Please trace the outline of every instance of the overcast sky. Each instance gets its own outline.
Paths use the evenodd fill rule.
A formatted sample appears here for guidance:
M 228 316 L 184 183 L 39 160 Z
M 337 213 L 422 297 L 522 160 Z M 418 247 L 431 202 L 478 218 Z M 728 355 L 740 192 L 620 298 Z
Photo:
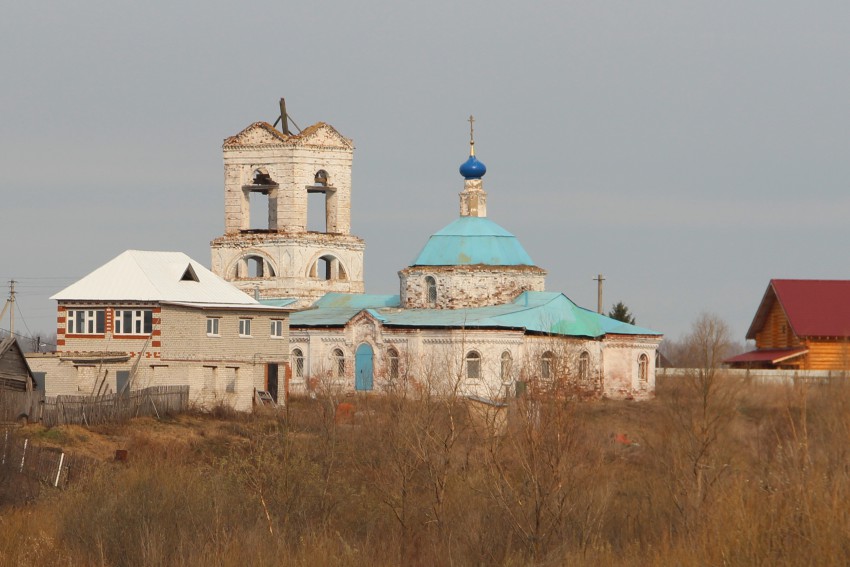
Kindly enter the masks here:
M 703 310 L 721 316 L 742 340 L 770 278 L 850 278 L 850 3 L 784 0 L 685 2 L 587 0 L 579 2 L 430 1 L 426 3 L 374 2 L 133 2 L 7 2 L 0 18 L 0 221 L 4 242 L 0 278 L 19 280 L 19 307 L 30 332 L 55 332 L 55 303 L 47 297 L 127 249 L 182 251 L 209 266 L 209 241 L 223 233 L 222 140 L 257 120 L 275 121 L 279 96 L 300 128 L 324 120 L 355 141 L 352 231 L 366 240 L 366 289 L 372 293 L 398 293 L 397 271 L 410 263 L 430 235 L 456 218 L 462 182 L 456 168 L 467 156 L 469 114 L 476 116 L 476 154 L 487 166 L 488 216 L 518 236 L 536 263 L 548 271 L 547 289 L 563 292 L 581 306 L 596 308 L 596 273 L 605 275 L 605 308 L 624 300 L 641 324 L 677 338 Z M 18 315 L 15 330 L 27 331 Z

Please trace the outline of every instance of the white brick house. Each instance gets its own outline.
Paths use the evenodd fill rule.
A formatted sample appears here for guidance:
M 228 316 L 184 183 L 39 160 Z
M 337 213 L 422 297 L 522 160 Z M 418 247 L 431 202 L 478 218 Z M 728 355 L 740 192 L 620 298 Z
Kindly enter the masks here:
M 288 366 L 289 308 L 261 304 L 184 254 L 177 252 L 154 252 L 130 250 L 123 253 L 52 297 L 58 301 L 57 352 L 49 356 L 34 356 L 28 360 L 35 371 L 45 372 L 46 395 L 116 392 L 156 385 L 189 385 L 190 401 L 207 407 L 220 402 L 243 411 L 251 408 L 255 390 L 283 393 Z

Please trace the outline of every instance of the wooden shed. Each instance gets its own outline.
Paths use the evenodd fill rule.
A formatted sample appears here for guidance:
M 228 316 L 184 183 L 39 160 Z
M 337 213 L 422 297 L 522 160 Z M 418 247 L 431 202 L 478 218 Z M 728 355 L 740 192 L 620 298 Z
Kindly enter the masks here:
M 35 379 L 22 350 L 16 339 L 12 336 L 0 339 L 0 421 L 13 421 L 23 418 L 32 419 L 36 412 L 37 397 L 35 393 L 36 385 Z
M 725 360 L 732 368 L 752 368 L 814 370 L 850 370 L 850 280 L 796 280 L 774 279 L 769 284 L 745 338 L 755 341 L 757 349 Z

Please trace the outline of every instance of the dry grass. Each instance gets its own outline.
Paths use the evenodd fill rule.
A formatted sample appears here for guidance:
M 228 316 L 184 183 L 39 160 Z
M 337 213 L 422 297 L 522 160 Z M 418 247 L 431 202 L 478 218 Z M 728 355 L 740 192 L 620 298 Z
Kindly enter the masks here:
M 327 399 L 293 400 L 286 421 L 274 416 L 182 416 L 163 422 L 146 419 L 115 427 L 25 429 L 30 438 L 96 456 L 102 465 L 63 492 L 29 487 L 29 503 L 12 497 L 21 491 L 4 490 L 0 525 L 0 565 L 53 562 L 65 565 L 531 565 L 843 565 L 850 562 L 850 477 L 850 385 L 839 383 L 810 386 L 758 386 L 732 382 L 721 377 L 708 400 L 683 384 L 659 381 L 657 399 L 645 403 L 605 401 L 515 405 L 506 434 L 498 437 L 471 418 L 461 399 L 347 398 L 357 409 L 353 416 L 337 423 L 335 403 Z M 109 462 L 118 447 L 130 451 L 127 465 Z M 4 486 L 26 482 L 12 474 L 4 476 Z

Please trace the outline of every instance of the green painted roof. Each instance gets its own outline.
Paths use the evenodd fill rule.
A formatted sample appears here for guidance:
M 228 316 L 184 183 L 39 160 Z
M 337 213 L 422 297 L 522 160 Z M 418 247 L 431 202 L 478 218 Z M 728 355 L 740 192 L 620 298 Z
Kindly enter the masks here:
M 638 335 L 661 335 L 655 331 L 617 321 L 578 306 L 561 293 L 547 292 L 524 292 L 510 304 L 464 309 L 400 309 L 398 296 L 372 296 L 357 294 L 328 294 L 316 303 L 314 308 L 294 313 L 290 319 L 290 327 L 341 327 L 357 314 L 365 310 L 388 327 L 435 328 L 502 328 L 565 336 L 599 337 L 609 334 Z
M 431 236 L 428 242 L 411 265 L 416 266 L 492 265 L 497 266 L 534 265 L 532 260 L 515 236 L 491 220 L 480 217 L 461 217 Z

